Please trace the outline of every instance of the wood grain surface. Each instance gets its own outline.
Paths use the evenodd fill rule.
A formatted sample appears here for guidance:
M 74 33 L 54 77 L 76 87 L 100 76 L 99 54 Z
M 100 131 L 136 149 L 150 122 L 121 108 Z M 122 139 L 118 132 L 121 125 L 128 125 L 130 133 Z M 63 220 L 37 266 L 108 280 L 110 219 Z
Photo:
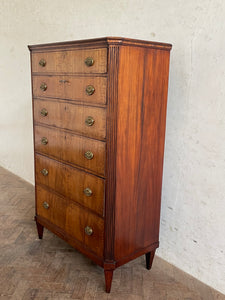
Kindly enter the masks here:
M 42 185 L 53 190 L 62 195 L 90 209 L 102 216 L 104 212 L 103 210 L 104 206 L 104 180 L 98 177 L 79 170 L 70 166 L 44 156 L 36 154 L 35 157 L 36 167 L 36 171 L 35 175 L 37 184 Z M 84 188 L 89 188 L 92 192 L 91 196 L 87 196 L 84 192 Z M 49 173 L 45 176 L 40 172 L 45 168 Z
M 115 206 L 116 184 L 116 154 L 117 140 L 116 136 L 117 130 L 117 113 L 118 91 L 118 75 L 119 53 L 119 46 L 110 46 L 108 56 L 108 94 L 107 117 L 107 149 L 106 180 L 106 187 L 105 192 L 107 201 L 105 203 L 105 247 L 104 252 L 105 260 L 105 264 L 111 264 L 111 269 L 115 268 L 114 246 L 115 240 Z M 106 278 L 106 282 L 109 284 L 111 281 Z M 106 276 L 112 277 L 107 271 Z
M 120 51 L 118 97 L 124 101 L 118 101 L 117 140 L 117 155 L 116 172 L 117 183 L 116 187 L 115 240 L 115 259 L 119 260 L 131 254 L 158 242 L 160 213 L 161 193 L 165 129 L 169 60 L 169 52 L 152 49 L 132 47 L 123 47 Z
M 34 123 L 40 123 L 70 130 L 82 135 L 99 139 L 105 139 L 106 135 L 106 112 L 105 108 L 98 108 L 89 106 L 81 105 L 70 104 L 65 102 L 58 102 L 57 100 L 51 101 L 44 100 L 38 99 L 34 99 Z M 91 126 L 88 126 L 85 122 L 88 117 L 92 117 L 95 123 Z M 47 116 L 42 116 L 41 113 L 42 108 L 47 110 Z
M 107 78 L 103 77 L 93 77 L 81 76 L 77 77 L 73 76 L 60 75 L 60 76 L 32 76 L 33 88 L 33 97 L 45 97 L 65 99 L 72 100 L 77 101 L 75 100 L 81 101 L 87 103 L 93 103 L 106 104 L 106 90 Z M 86 87 L 90 85 L 94 86 L 95 92 L 91 95 L 87 95 L 86 91 Z M 47 85 L 47 89 L 44 91 L 39 88 L 43 82 Z
M 35 126 L 35 151 L 42 153 L 49 156 L 84 168 L 104 176 L 105 170 L 105 142 L 99 141 L 69 133 L 65 131 L 57 129 L 49 128 L 42 126 Z M 89 160 L 85 157 L 85 153 L 90 150 L 93 154 L 93 158 Z M 47 137 L 48 143 L 44 146 L 41 141 L 43 137 Z
M 32 53 L 32 71 L 35 73 L 79 73 L 107 73 L 107 48 L 103 48 L 101 49 L 90 49 L 59 51 L 52 52 Z M 89 57 L 93 58 L 94 62 L 93 66 L 87 66 L 85 63 L 85 59 Z M 39 63 L 40 59 L 44 59 L 46 64 L 43 68 Z
M 72 201 L 68 200 L 48 191 L 40 186 L 37 186 L 37 214 L 46 219 L 57 226 L 62 229 L 77 240 L 83 243 L 84 247 L 88 247 L 91 251 L 95 253 L 102 258 L 103 255 L 103 243 L 104 223 L 102 219 L 90 213 L 78 206 Z M 93 234 L 89 236 L 85 233 L 85 228 L 87 225 L 93 229 Z M 48 209 L 44 208 L 43 205 L 44 202 L 48 203 L 49 207 Z

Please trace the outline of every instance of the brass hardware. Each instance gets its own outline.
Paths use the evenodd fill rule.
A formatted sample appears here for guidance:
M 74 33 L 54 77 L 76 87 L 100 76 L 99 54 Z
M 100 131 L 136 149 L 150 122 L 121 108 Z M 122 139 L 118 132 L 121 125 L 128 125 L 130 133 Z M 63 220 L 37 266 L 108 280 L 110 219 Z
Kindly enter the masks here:
M 41 139 L 41 143 L 44 145 L 47 145 L 48 143 L 48 139 L 46 137 L 42 137 Z
M 69 81 L 67 80 L 59 80 L 60 83 L 69 83 Z
M 94 62 L 94 59 L 92 57 L 88 57 L 85 59 L 85 63 L 88 67 L 93 66 Z
M 43 82 L 42 84 L 41 82 L 40 88 L 42 91 L 46 91 L 47 89 L 47 84 Z
M 84 192 L 85 195 L 89 197 L 90 196 L 92 195 L 92 190 L 89 188 L 85 188 L 83 192 Z
M 41 170 L 41 173 L 45 176 L 49 175 L 48 174 L 48 170 L 44 168 L 44 169 Z
M 44 108 L 43 108 L 40 113 L 43 117 L 47 116 L 48 115 L 48 111 Z
M 88 116 L 85 121 L 86 125 L 91 126 L 94 124 L 95 120 L 90 116 Z
M 49 209 L 49 204 L 47 202 L 43 202 L 43 206 L 45 209 Z
M 94 86 L 90 85 L 89 84 L 86 88 L 86 94 L 88 95 L 92 95 L 95 91 L 95 90 Z
M 91 227 L 87 226 L 85 228 L 85 233 L 89 236 L 91 236 L 93 233 L 93 229 Z
M 39 62 L 39 65 L 43 67 L 45 67 L 46 63 L 47 62 L 43 59 L 42 58 Z
M 85 151 L 85 157 L 90 160 L 92 159 L 94 155 L 93 154 L 91 151 L 87 151 L 86 153 Z

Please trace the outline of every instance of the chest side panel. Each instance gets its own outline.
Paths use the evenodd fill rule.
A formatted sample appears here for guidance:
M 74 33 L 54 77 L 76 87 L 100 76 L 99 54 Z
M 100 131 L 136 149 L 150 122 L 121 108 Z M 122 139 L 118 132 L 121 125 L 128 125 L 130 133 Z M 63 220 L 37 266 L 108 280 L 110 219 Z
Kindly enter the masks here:
M 134 253 L 150 246 L 158 243 L 160 211 L 164 145 L 168 81 L 169 57 L 169 51 L 135 47 L 122 47 L 120 50 L 118 87 L 118 109 L 117 132 L 116 188 L 115 219 L 115 259 L 119 261 L 133 255 Z

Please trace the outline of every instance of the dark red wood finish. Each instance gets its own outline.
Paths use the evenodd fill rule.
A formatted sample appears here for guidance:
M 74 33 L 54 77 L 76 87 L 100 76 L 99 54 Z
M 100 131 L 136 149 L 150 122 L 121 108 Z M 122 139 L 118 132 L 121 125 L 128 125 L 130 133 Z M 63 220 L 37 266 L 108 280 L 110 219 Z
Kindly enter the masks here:
M 120 50 L 118 98 L 122 101 L 118 101 L 117 138 L 116 191 L 115 236 L 115 240 L 120 242 L 115 244 L 115 259 L 120 260 L 127 256 L 152 244 L 158 242 L 160 211 L 164 144 L 166 113 L 167 92 L 169 61 L 169 51 L 158 51 L 154 49 L 131 47 L 124 47 Z

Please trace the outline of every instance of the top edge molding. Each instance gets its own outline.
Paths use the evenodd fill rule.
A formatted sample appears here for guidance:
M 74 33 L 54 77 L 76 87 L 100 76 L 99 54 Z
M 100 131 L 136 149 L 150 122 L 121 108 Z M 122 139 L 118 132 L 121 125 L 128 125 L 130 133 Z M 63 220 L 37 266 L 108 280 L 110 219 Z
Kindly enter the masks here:
M 43 44 L 33 45 L 28 45 L 29 50 L 32 51 L 51 51 L 65 49 L 88 48 L 99 48 L 106 47 L 112 45 L 118 45 L 144 47 L 152 48 L 170 51 L 172 47 L 172 45 L 167 43 L 155 42 L 142 40 L 134 39 L 119 37 L 103 37 L 105 38 L 100 38 L 80 40 L 60 42 Z

